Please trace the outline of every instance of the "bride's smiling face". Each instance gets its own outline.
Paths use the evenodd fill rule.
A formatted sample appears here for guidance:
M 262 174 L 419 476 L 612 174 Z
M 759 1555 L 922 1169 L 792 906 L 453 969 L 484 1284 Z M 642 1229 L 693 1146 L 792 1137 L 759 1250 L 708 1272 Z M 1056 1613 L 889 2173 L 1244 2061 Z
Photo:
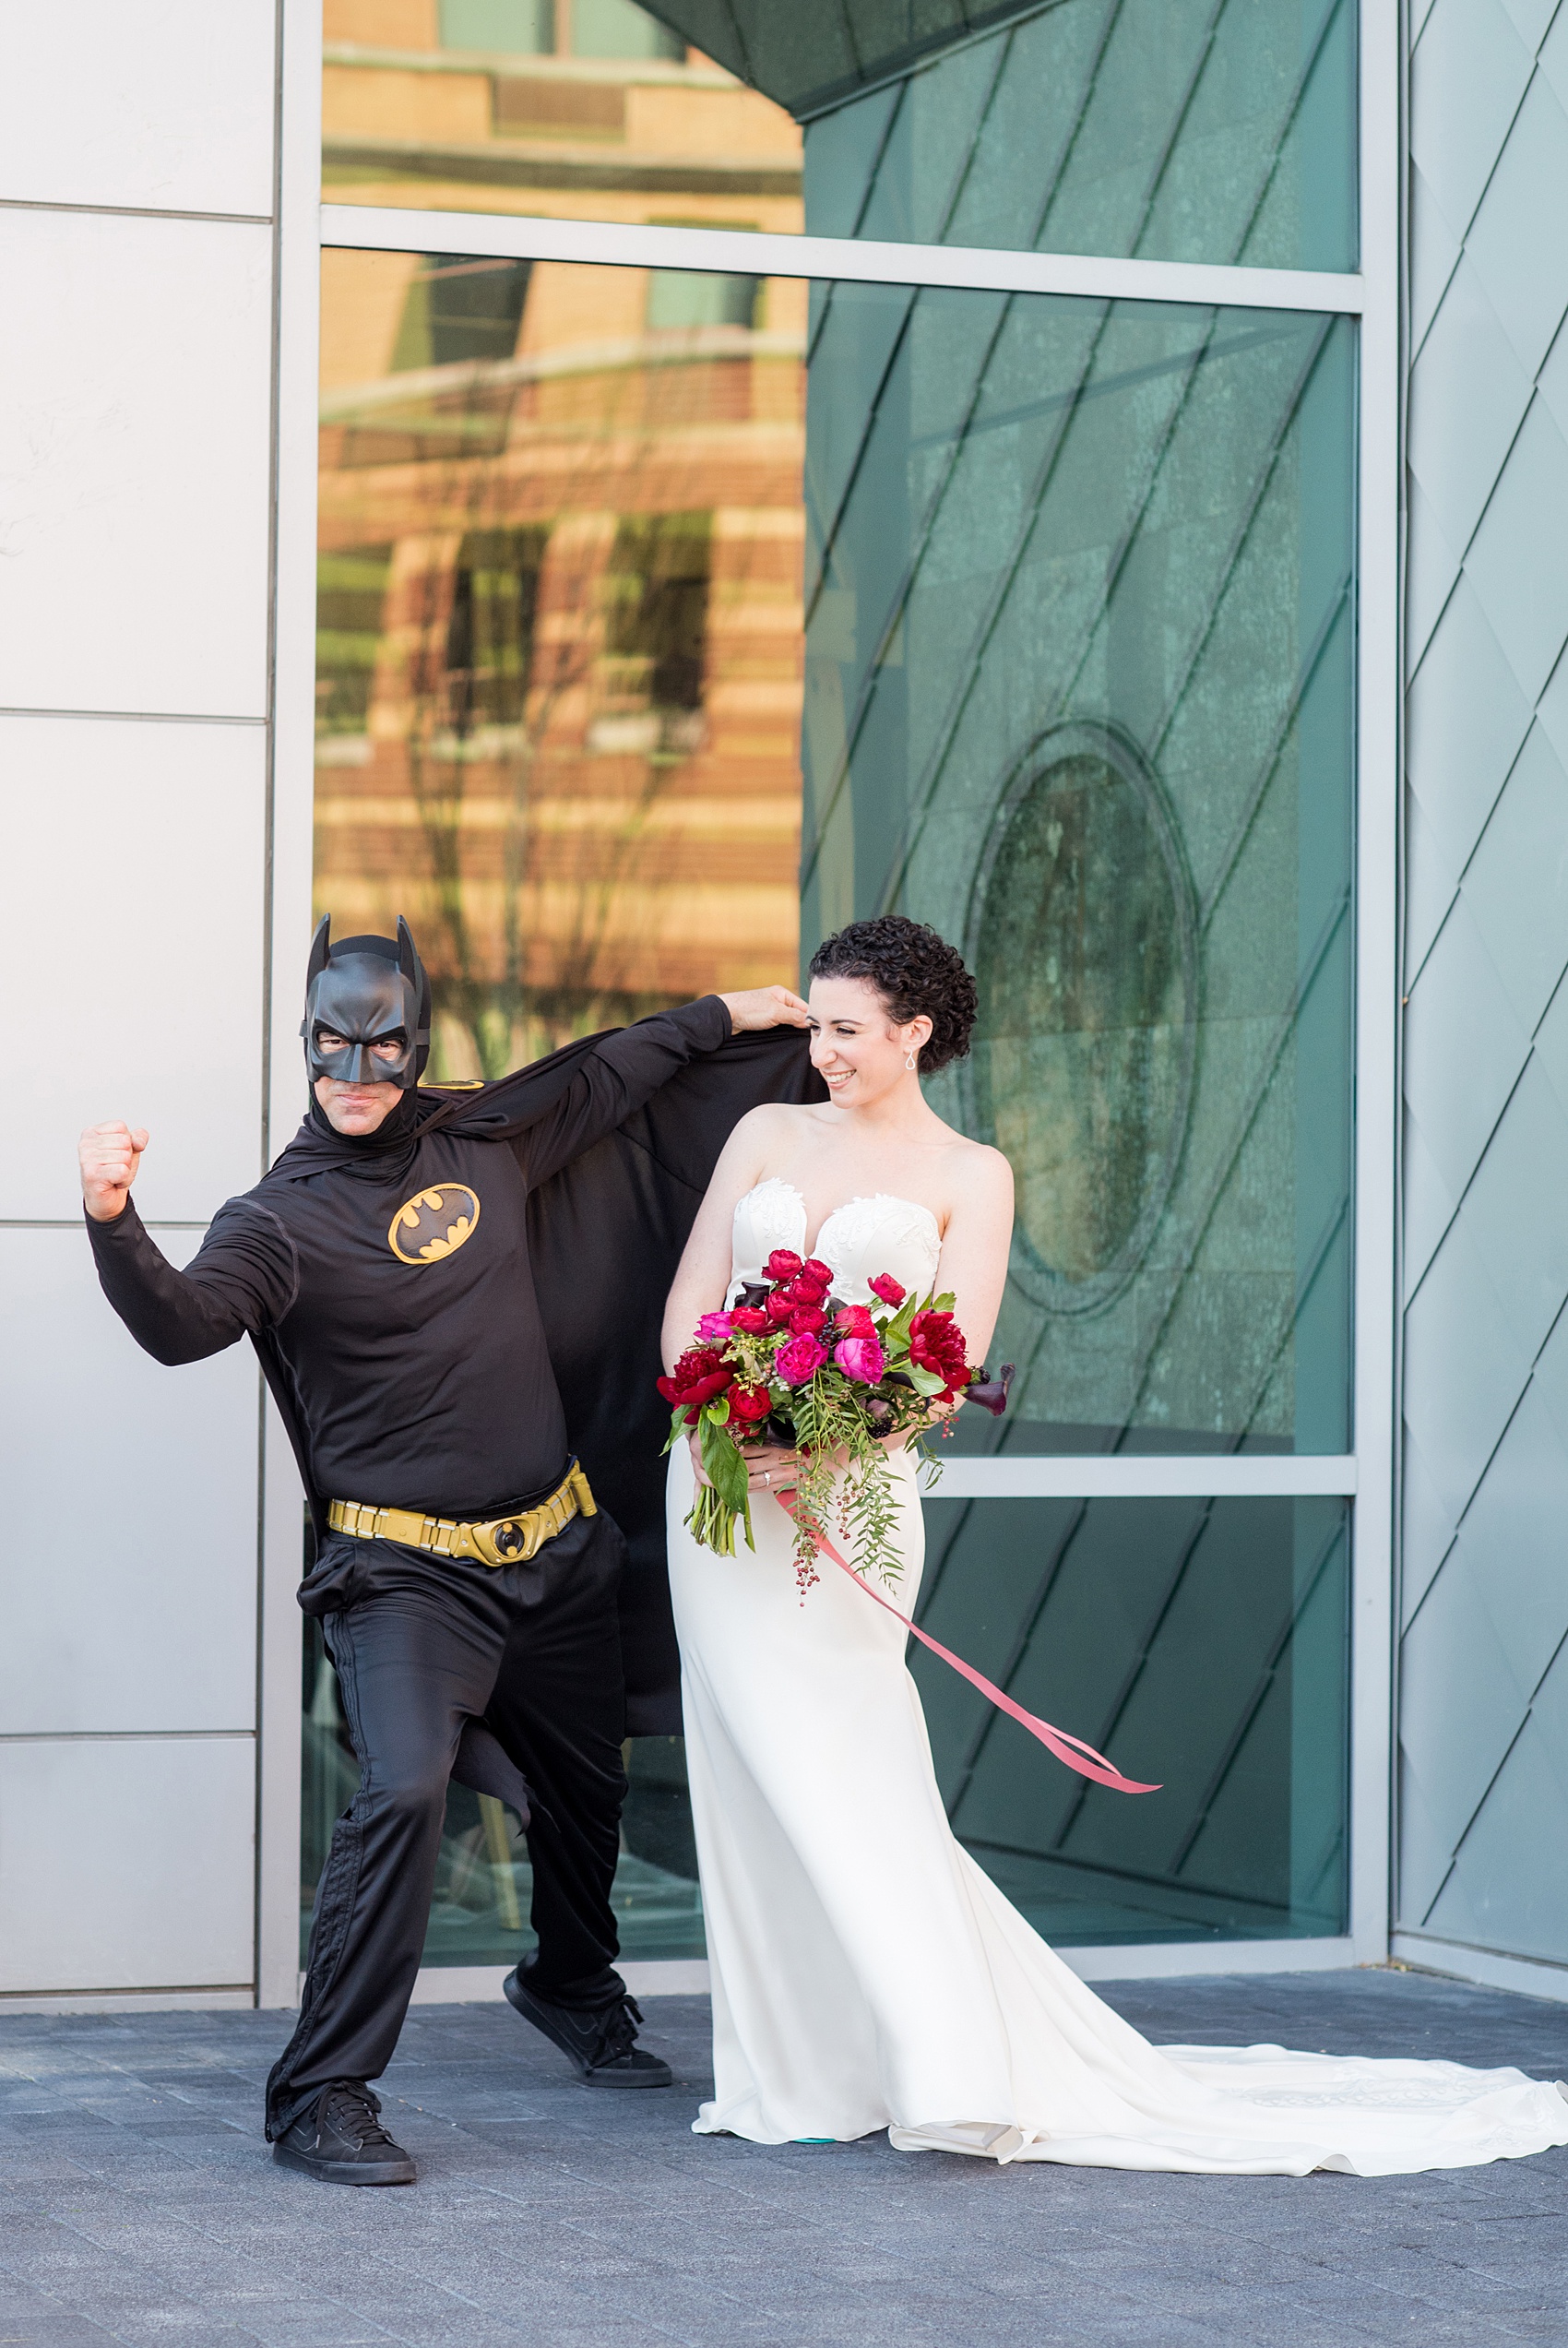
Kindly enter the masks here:
M 932 1033 L 932 1019 L 922 1015 L 905 1024 L 895 1023 L 877 991 L 869 981 L 846 977 L 817 977 L 812 981 L 809 998 L 812 1061 L 826 1080 L 832 1099 L 845 1107 L 867 1107 L 904 1086 L 918 1086 L 919 1050 Z

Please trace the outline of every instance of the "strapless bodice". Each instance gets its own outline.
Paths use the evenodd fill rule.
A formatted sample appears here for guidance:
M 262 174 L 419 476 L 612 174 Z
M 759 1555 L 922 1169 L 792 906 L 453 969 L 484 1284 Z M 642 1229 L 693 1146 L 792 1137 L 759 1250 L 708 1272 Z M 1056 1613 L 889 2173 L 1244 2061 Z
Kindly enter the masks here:
M 908 1291 L 922 1297 L 933 1287 L 942 1242 L 935 1218 L 926 1206 L 884 1193 L 848 1200 L 826 1218 L 812 1252 L 834 1270 L 834 1294 L 845 1303 L 871 1304 L 869 1280 L 887 1272 Z M 737 1203 L 733 1222 L 731 1281 L 728 1300 L 731 1303 L 744 1282 L 764 1280 L 767 1257 L 778 1247 L 806 1254 L 807 1208 L 802 1194 L 783 1177 L 770 1176 L 755 1186 Z

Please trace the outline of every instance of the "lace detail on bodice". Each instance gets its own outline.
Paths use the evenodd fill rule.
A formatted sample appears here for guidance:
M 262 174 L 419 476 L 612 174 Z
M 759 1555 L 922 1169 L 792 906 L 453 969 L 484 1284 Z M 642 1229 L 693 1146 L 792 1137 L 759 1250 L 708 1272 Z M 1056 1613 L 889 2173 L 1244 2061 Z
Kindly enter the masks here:
M 933 1286 L 942 1243 L 935 1217 L 926 1206 L 888 1194 L 851 1198 L 825 1219 L 813 1252 L 834 1269 L 834 1294 L 845 1303 L 870 1304 L 869 1279 L 888 1272 L 908 1290 L 922 1296 Z M 773 1176 L 755 1186 L 736 1205 L 733 1225 L 731 1281 L 727 1301 L 732 1303 L 744 1282 L 765 1279 L 766 1261 L 773 1249 L 784 1247 L 805 1254 L 807 1207 L 802 1193 L 785 1178 Z

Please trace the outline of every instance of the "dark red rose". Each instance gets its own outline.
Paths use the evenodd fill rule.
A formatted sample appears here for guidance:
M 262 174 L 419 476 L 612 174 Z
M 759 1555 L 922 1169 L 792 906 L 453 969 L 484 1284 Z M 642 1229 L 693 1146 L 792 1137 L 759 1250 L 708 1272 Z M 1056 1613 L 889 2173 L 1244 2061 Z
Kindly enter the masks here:
M 816 1334 L 823 1327 L 827 1317 L 820 1305 L 809 1303 L 797 1305 L 790 1313 L 788 1326 L 793 1334 Z
M 777 1249 L 770 1254 L 766 1266 L 767 1277 L 776 1281 L 790 1280 L 803 1269 L 802 1258 L 791 1250 Z
M 758 1308 L 742 1305 L 737 1305 L 731 1309 L 730 1317 L 731 1326 L 734 1329 L 754 1333 L 766 1329 L 769 1325 L 769 1317 L 766 1311 Z
M 846 1305 L 835 1316 L 835 1326 L 843 1337 L 869 1337 L 876 1334 L 874 1319 L 869 1309 L 860 1305 Z
M 901 1305 L 907 1293 L 906 1290 L 888 1274 L 883 1274 L 870 1281 L 868 1286 L 872 1293 L 895 1309 Z
M 787 1323 L 793 1308 L 792 1300 L 785 1289 L 780 1288 L 775 1290 L 768 1297 L 766 1309 L 767 1318 L 775 1325 L 781 1326 Z
M 737 1384 L 731 1390 L 729 1400 L 731 1419 L 748 1426 L 759 1423 L 768 1415 L 771 1406 L 770 1395 L 766 1388 L 749 1387 Z

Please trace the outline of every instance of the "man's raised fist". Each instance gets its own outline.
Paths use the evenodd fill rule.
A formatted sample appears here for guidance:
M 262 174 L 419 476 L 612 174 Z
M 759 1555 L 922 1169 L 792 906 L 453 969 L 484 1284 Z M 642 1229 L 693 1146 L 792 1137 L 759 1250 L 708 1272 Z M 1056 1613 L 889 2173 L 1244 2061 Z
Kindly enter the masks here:
M 116 1219 L 124 1210 L 139 1162 L 149 1138 L 146 1129 L 130 1127 L 122 1121 L 109 1121 L 86 1129 L 80 1137 L 78 1150 L 83 1197 L 89 1218 L 105 1222 Z

